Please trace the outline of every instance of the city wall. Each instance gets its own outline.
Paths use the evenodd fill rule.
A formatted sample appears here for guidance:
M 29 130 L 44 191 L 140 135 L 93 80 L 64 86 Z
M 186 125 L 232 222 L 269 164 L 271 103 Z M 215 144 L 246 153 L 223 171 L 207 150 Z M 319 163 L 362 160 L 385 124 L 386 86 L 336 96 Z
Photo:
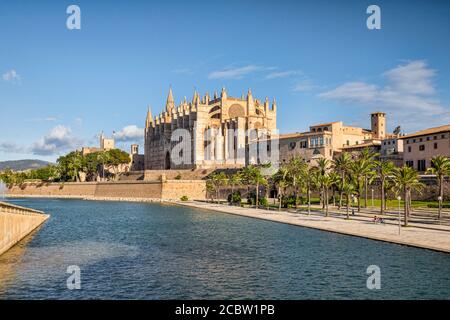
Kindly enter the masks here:
M 40 211 L 30 209 L 6 203 L 0 201 L 0 255 L 9 249 L 42 224 L 49 216 Z
M 20 185 L 10 187 L 7 191 L 8 196 L 41 197 L 74 198 L 97 199 L 151 200 L 179 200 L 182 196 L 186 196 L 191 200 L 203 200 L 206 196 L 206 185 L 205 181 L 199 180 L 165 180 L 164 182 L 156 181 L 128 181 L 106 182 L 61 183 L 24 183 Z

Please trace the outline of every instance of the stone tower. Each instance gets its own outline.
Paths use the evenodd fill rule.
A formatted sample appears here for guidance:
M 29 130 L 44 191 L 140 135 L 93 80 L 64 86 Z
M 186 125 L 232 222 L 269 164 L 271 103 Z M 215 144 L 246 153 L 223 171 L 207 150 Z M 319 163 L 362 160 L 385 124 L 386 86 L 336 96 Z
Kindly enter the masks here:
M 386 134 L 386 114 L 382 112 L 373 112 L 375 113 L 371 113 L 371 124 L 372 138 L 375 139 L 381 139 L 385 138 Z

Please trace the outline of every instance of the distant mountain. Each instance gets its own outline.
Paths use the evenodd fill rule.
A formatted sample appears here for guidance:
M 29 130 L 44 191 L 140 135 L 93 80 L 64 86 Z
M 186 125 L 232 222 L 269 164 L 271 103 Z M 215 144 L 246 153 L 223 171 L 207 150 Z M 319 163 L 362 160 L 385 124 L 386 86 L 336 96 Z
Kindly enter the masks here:
M 30 169 L 35 169 L 47 166 L 47 165 L 51 164 L 50 162 L 34 159 L 27 159 L 23 160 L 3 161 L 0 161 L 0 171 L 4 170 L 9 168 L 10 169 L 14 171 L 22 171 Z

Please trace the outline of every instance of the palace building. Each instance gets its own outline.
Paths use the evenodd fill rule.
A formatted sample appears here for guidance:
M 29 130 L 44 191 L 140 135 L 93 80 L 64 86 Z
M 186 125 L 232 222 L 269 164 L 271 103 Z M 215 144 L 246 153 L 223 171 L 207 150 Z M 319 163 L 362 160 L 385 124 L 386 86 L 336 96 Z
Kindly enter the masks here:
M 349 126 L 344 125 L 342 121 L 338 121 L 319 124 L 311 126 L 307 132 L 284 134 L 279 136 L 280 154 L 280 163 L 284 163 L 295 157 L 299 157 L 310 163 L 316 161 L 321 158 L 332 159 L 338 154 L 342 152 L 358 152 L 363 149 L 368 148 L 378 152 L 381 146 L 381 141 L 391 135 L 386 132 L 386 114 L 382 112 L 375 112 L 370 115 L 371 128 L 367 129 Z
M 172 89 L 170 87 L 164 111 L 154 118 L 149 107 L 145 127 L 145 170 L 216 168 L 237 168 L 245 166 L 249 160 L 249 145 L 264 135 L 265 140 L 276 136 L 276 118 L 277 106 L 275 100 L 270 105 L 268 97 L 263 102 L 253 97 L 251 90 L 248 90 L 247 95 L 239 98 L 229 96 L 223 87 L 220 96 L 215 92 L 211 98 L 207 92 L 202 98 L 195 90 L 192 101 L 187 102 L 186 97 L 179 105 L 175 105 Z M 180 163 L 175 163 L 174 154 L 185 160 Z M 184 142 L 184 150 L 178 150 L 180 142 Z M 247 135 L 248 130 L 255 132 L 257 136 Z M 180 131 L 185 133 L 179 135 Z

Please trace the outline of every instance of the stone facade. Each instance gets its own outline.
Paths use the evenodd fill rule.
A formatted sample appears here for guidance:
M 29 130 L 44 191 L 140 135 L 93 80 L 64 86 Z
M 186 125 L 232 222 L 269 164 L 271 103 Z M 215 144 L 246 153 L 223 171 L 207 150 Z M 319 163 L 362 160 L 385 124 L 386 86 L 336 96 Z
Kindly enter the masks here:
M 246 135 L 247 130 L 254 130 L 258 133 L 256 139 L 260 138 L 259 133 L 264 132 L 265 138 L 272 137 L 276 134 L 276 114 L 277 108 L 275 99 L 270 107 L 268 98 L 262 103 L 253 97 L 250 89 L 245 97 L 238 98 L 230 97 L 223 88 L 220 97 L 215 93 L 211 99 L 208 93 L 202 98 L 196 91 L 191 102 L 187 102 L 185 98 L 178 106 L 175 105 L 172 91 L 170 88 L 166 103 L 165 111 L 153 118 L 150 107 L 148 111 L 145 129 L 145 170 L 208 168 L 235 168 L 245 166 L 248 161 L 248 147 L 253 139 Z M 181 142 L 189 147 L 178 154 L 184 159 L 181 163 L 175 163 L 172 156 L 175 146 Z M 175 136 L 179 129 L 184 129 L 189 135 L 181 137 Z
M 7 190 L 7 196 L 26 196 L 49 197 L 72 198 L 107 199 L 131 199 L 154 200 L 179 200 L 184 195 L 193 200 L 204 200 L 206 196 L 206 182 L 202 180 L 169 180 L 161 181 L 156 180 L 152 181 L 129 181 L 107 182 L 62 183 L 25 183 L 19 186 L 13 186 Z
M 441 155 L 450 157 L 450 125 L 443 125 L 445 126 L 436 127 L 427 129 L 400 137 L 403 142 L 404 149 L 403 156 L 403 164 L 413 167 L 420 172 L 423 172 L 431 166 L 431 160 L 434 156 Z
M 16 244 L 27 235 L 41 225 L 41 224 L 50 217 L 42 212 L 6 203 L 0 201 L 0 255 Z
M 381 145 L 380 141 L 387 136 L 386 131 L 386 118 L 384 113 L 380 112 L 371 113 L 371 130 L 357 127 L 345 126 L 342 121 L 338 121 L 310 126 L 309 131 L 306 132 L 280 135 L 279 139 L 280 151 L 280 162 L 284 163 L 295 156 L 302 158 L 309 163 L 317 161 L 320 158 L 332 159 L 335 155 L 343 151 L 354 152 L 366 147 L 372 148 L 377 152 Z

